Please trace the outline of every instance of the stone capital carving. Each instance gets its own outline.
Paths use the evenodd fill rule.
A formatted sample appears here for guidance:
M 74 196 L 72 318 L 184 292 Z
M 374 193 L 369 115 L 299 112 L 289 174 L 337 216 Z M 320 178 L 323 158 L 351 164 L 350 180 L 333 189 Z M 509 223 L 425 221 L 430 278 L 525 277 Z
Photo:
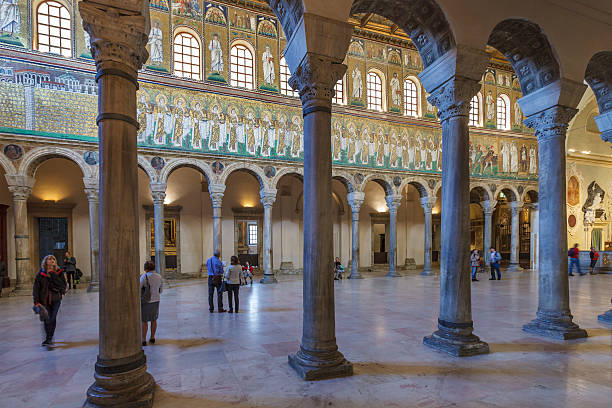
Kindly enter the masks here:
M 109 62 L 124 66 L 132 70 L 131 74 L 135 77 L 138 70 L 147 60 L 148 54 L 145 47 L 147 43 L 150 29 L 148 2 L 129 0 L 125 4 L 117 2 L 116 7 L 87 0 L 79 2 L 79 8 L 83 23 L 84 30 L 90 34 L 91 53 L 99 70 L 101 64 Z
M 28 186 L 17 185 L 13 185 L 8 187 L 10 192 L 12 193 L 14 201 L 15 200 L 24 200 L 24 201 L 28 199 L 32 192 L 32 187 Z
M 518 216 L 523 207 L 524 203 L 520 201 L 514 201 L 510 203 L 511 208 L 511 212 L 513 217 Z
M 539 143 L 555 139 L 560 139 L 565 140 L 567 130 L 570 120 L 574 117 L 578 110 L 576 109 L 565 106 L 557 105 L 532 115 L 524 120 L 524 124 L 529 127 L 534 129 Z
M 84 190 L 86 195 L 89 202 L 99 202 L 99 190 L 96 186 L 96 188 L 92 187 L 86 187 Z
M 497 204 L 497 200 L 486 200 L 481 202 L 480 203 L 480 204 L 483 209 L 484 215 L 487 216 L 491 216 Z
M 437 107 L 439 120 L 442 122 L 450 118 L 460 116 L 468 116 L 470 108 L 470 101 L 480 88 L 480 83 L 476 80 L 460 77 L 453 77 L 441 86 L 434 90 L 428 98 L 429 102 Z
M 158 204 L 163 204 L 166 196 L 165 191 L 152 191 L 152 197 L 154 204 L 160 205 Z
M 331 112 L 332 99 L 336 82 L 343 76 L 347 69 L 346 65 L 336 62 L 332 59 L 324 56 L 308 53 L 304 58 L 289 80 L 289 85 L 299 93 L 302 102 L 304 114 L 310 113 L 311 109 Z
M 272 207 L 275 202 L 277 193 L 276 189 L 272 190 L 268 190 L 264 191 L 262 190 L 260 191 L 260 195 L 261 201 L 265 209 L 266 208 L 272 208 Z
M 434 197 L 421 197 L 420 202 L 423 208 L 425 213 L 431 213 L 434 207 L 436 202 L 436 198 Z
M 10 193 L 12 193 L 15 200 L 27 200 L 31 194 L 35 181 L 36 180 L 32 177 L 21 175 L 5 175 Z
M 390 214 L 393 213 L 397 213 L 397 211 L 401 203 L 402 197 L 401 195 L 388 195 L 385 197 L 388 209 Z
M 352 192 L 347 195 L 347 200 L 353 214 L 358 214 L 360 210 L 360 208 L 363 203 L 365 199 L 365 193 L 361 192 Z
M 224 184 L 209 184 L 209 193 L 212 201 L 213 209 L 216 208 L 221 208 L 224 194 L 226 187 Z

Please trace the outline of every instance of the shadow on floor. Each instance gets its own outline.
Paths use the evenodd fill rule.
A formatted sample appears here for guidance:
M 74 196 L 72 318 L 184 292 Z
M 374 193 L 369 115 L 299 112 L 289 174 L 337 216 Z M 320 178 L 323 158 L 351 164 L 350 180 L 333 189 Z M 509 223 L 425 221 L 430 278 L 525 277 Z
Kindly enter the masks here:
M 581 352 L 589 352 L 610 354 L 610 346 L 606 344 L 589 343 L 587 338 L 585 339 L 569 340 L 564 342 L 561 340 L 556 341 L 551 339 L 551 341 L 542 343 L 489 343 L 491 353 L 532 352 L 559 352 L 561 353 L 574 351 L 579 348 Z
M 262 308 L 261 308 L 257 311 L 264 312 L 286 312 L 298 310 L 294 308 L 273 307 L 264 307 Z
M 64 341 L 55 342 L 52 348 L 63 349 L 69 349 L 79 347 L 97 346 L 99 342 L 98 339 L 90 339 L 86 340 L 78 341 L 74 342 Z
M 195 338 L 179 339 L 157 338 L 155 345 L 150 345 L 153 347 L 160 345 L 173 345 L 181 349 L 196 347 L 206 345 L 222 343 L 225 339 L 215 338 Z

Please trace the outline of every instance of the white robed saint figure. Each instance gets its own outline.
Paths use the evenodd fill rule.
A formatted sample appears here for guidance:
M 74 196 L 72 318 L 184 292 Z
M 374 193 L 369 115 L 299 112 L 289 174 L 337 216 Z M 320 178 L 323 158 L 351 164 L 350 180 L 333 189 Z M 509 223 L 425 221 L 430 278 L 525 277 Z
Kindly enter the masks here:
M 153 26 L 150 31 L 148 43 L 150 46 L 150 57 L 152 62 L 159 64 L 163 63 L 163 34 L 160 25 L 159 21 L 154 21 Z
M 401 106 L 402 105 L 401 96 L 402 98 L 400 87 L 400 82 L 398 78 L 397 73 L 393 73 L 393 76 L 390 82 L 391 93 L 393 104 L 397 106 Z
M 211 59 L 211 68 L 212 72 L 219 73 L 223 72 L 223 64 L 222 49 L 217 34 L 213 34 L 213 35 L 208 47 L 210 51 Z
M 19 7 L 18 0 L 0 0 L 0 34 L 8 33 L 13 36 L 19 33 L 21 20 Z
M 354 67 L 352 74 L 353 83 L 352 84 L 352 97 L 355 99 L 360 99 L 362 95 L 363 84 L 362 83 L 362 76 L 361 72 L 358 67 Z
M 266 45 L 265 50 L 262 55 L 263 70 L 264 76 L 264 82 L 270 85 L 273 85 L 275 79 L 274 62 L 274 57 L 268 45 Z

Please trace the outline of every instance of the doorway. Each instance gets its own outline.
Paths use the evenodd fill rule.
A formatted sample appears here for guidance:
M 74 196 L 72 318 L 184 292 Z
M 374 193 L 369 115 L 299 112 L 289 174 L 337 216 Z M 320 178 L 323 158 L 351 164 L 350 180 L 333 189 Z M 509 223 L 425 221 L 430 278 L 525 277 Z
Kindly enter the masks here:
M 44 257 L 50 254 L 55 256 L 60 264 L 64 258 L 65 252 L 69 250 L 68 233 L 68 217 L 38 217 L 38 234 L 39 264 L 41 263 Z
M 259 267 L 259 257 L 261 252 L 261 248 L 263 235 L 261 229 L 259 217 L 250 217 L 246 218 L 236 218 L 235 243 L 235 252 L 237 255 L 241 264 L 245 264 L 247 262 L 254 267 Z
M 388 264 L 388 239 L 389 217 L 388 213 L 371 213 L 371 229 L 372 251 L 372 265 L 379 265 Z

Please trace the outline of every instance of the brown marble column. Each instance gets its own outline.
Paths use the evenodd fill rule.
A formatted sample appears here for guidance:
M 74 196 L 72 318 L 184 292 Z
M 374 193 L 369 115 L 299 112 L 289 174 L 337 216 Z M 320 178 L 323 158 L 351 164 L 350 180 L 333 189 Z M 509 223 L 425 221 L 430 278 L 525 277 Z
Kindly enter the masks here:
M 99 190 L 98 185 L 90 185 L 86 184 L 85 192 L 88 200 L 89 208 L 90 247 L 90 260 L 91 274 L 90 283 L 87 290 L 89 292 L 95 292 L 99 291 L 99 255 L 100 251 L 99 228 Z
M 88 389 L 86 407 L 152 407 L 155 383 L 153 378 L 146 370 L 146 359 L 141 346 L 139 283 L 138 210 L 137 201 L 138 183 L 136 93 L 138 87 L 137 72 L 148 57 L 145 47 L 150 27 L 149 22 L 148 3 L 132 2 L 117 4 L 121 9 L 86 0 L 79 3 L 84 28 L 91 36 L 91 51 L 96 64 L 98 89 L 98 128 L 100 163 L 100 282 L 99 305 L 99 352 L 95 366 L 94 382 Z
M 9 190 L 13 195 L 13 207 L 15 231 L 14 237 L 15 241 L 16 279 L 15 283 L 14 294 L 19 295 L 31 295 L 33 282 L 37 269 L 33 269 L 31 259 L 31 255 L 29 242 L 30 238 L 28 225 L 27 202 L 35 182 L 34 178 L 22 176 L 7 176 L 8 186 Z
M 299 92 L 303 107 L 304 125 L 304 201 L 303 300 L 303 333 L 300 351 L 289 356 L 289 363 L 305 380 L 311 380 L 352 375 L 353 367 L 338 350 L 335 335 L 335 312 L 334 303 L 332 225 L 327 217 L 332 213 L 331 176 L 331 103 L 334 85 L 346 71 L 346 66 L 328 57 L 307 53 L 302 60 L 289 81 L 291 86 Z

